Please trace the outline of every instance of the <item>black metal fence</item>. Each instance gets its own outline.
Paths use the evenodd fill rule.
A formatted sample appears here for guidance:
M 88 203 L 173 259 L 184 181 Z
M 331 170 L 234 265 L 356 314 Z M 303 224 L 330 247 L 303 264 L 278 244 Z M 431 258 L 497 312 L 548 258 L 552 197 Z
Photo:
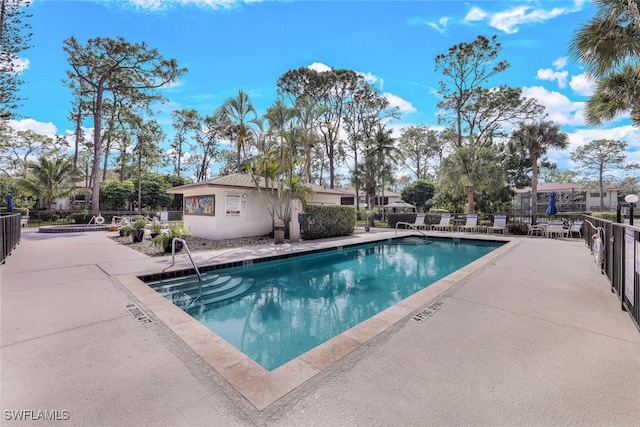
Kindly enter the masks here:
M 6 259 L 10 254 L 11 252 L 19 242 L 21 237 L 21 226 L 20 224 L 21 214 L 11 214 L 9 215 L 4 215 L 0 216 L 0 238 L 1 242 L 0 255 L 0 264 L 4 264 Z
M 602 271 L 608 278 L 611 284 L 611 291 L 616 293 L 621 303 L 621 309 L 628 312 L 640 330 L 640 228 L 627 224 L 617 223 L 585 215 L 585 222 L 583 227 L 584 237 Z

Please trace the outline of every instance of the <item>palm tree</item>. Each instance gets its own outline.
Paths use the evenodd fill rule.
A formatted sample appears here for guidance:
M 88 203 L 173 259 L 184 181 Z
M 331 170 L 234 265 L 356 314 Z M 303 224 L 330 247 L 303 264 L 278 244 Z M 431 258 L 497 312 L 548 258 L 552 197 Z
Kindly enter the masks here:
M 256 112 L 251 102 L 247 93 L 242 90 L 239 90 L 237 97 L 228 99 L 223 106 L 223 110 L 231 123 L 235 125 L 237 144 L 236 158 L 237 164 L 237 172 L 241 173 L 241 152 L 250 129 L 249 124 L 251 121 L 248 117 L 252 112 L 254 121 L 257 117 Z
M 597 7 L 596 16 L 579 28 L 572 38 L 569 47 L 570 54 L 585 65 L 589 74 L 598 81 L 598 87 L 588 104 L 587 121 L 592 124 L 598 124 L 628 110 L 632 110 L 632 119 L 635 126 L 640 125 L 640 95 L 637 89 L 639 70 L 638 56 L 640 58 L 640 15 L 638 11 L 639 2 L 635 0 L 593 0 Z
M 586 121 L 590 124 L 595 125 L 599 125 L 603 122 L 612 120 L 630 109 L 632 121 L 636 127 L 640 125 L 640 99 L 638 87 L 640 89 L 640 65 L 627 65 L 623 67 L 622 71 L 603 78 L 598 83 L 596 89 L 587 103 L 585 115 Z
M 568 145 L 568 138 L 567 134 L 560 131 L 560 124 L 549 121 L 536 122 L 538 123 L 522 124 L 517 130 L 513 132 L 508 144 L 510 151 L 517 153 L 521 153 L 530 160 L 532 168 L 531 197 L 531 222 L 535 225 L 537 218 L 537 195 L 538 173 L 538 162 L 541 156 L 545 154 L 550 149 L 565 149 Z
M 27 165 L 27 176 L 23 178 L 16 178 L 16 184 L 24 190 L 45 203 L 50 211 L 56 199 L 72 195 L 75 190 L 75 184 L 76 176 L 74 169 L 73 162 L 65 157 L 57 157 L 50 160 L 45 156 L 41 156 L 37 162 L 29 162 Z
M 444 191 L 456 194 L 465 193 L 467 200 L 467 213 L 475 213 L 475 193 L 484 190 L 495 190 L 504 185 L 504 172 L 499 166 L 499 162 L 495 160 L 501 156 L 492 144 L 483 144 L 473 141 L 465 145 L 455 148 L 442 162 L 439 172 L 439 183 Z

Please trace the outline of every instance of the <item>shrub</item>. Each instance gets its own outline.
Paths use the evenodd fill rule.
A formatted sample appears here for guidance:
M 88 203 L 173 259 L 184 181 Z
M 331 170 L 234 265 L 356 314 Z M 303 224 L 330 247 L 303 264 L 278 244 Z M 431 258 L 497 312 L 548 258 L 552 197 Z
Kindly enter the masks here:
M 352 206 L 325 206 L 312 205 L 305 207 L 305 212 L 300 216 L 301 228 L 301 238 L 304 240 L 311 240 L 325 238 L 351 235 L 354 233 L 356 217 L 355 210 Z
M 615 222 L 617 218 L 617 213 L 615 212 L 594 212 L 590 214 L 592 215 L 591 216 L 602 219 L 610 221 Z
M 525 223 L 519 222 L 512 222 L 507 224 L 508 232 L 509 234 L 518 235 L 527 235 L 528 233 L 528 229 Z

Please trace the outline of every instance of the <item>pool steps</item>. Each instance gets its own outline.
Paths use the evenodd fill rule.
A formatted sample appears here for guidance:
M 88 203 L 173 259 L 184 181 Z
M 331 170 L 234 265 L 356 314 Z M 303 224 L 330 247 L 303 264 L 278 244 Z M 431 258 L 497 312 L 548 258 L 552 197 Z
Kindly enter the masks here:
M 213 274 L 204 276 L 202 281 L 198 281 L 196 277 L 186 282 L 185 278 L 168 280 L 149 284 L 150 287 L 162 295 L 184 311 L 201 310 L 207 305 L 228 300 L 244 294 L 253 286 L 254 282 L 253 278 L 245 278 L 238 276 Z

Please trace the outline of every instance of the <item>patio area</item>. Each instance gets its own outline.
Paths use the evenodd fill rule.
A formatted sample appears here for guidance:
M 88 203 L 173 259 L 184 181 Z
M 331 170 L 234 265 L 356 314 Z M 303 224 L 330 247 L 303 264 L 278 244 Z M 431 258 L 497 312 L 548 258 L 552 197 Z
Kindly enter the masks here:
M 640 414 L 640 333 L 618 302 L 582 239 L 551 239 L 510 236 L 510 248 L 463 277 L 449 280 L 440 292 L 346 356 L 260 410 L 235 389 L 168 325 L 170 312 L 155 312 L 123 285 L 119 278 L 162 270 L 170 265 L 170 257 L 149 257 L 112 241 L 107 233 L 43 234 L 25 229 L 21 242 L 0 269 L 1 299 L 1 407 L 4 425 L 49 425 L 34 418 L 38 411 L 57 411 L 56 415 L 67 415 L 66 425 L 279 426 L 461 425 L 494 426 L 637 425 Z M 325 245 L 392 237 L 395 232 L 378 230 L 346 238 L 229 251 L 194 253 L 197 265 Z M 419 320 L 415 316 L 436 302 L 439 309 Z M 177 268 L 187 268 L 190 264 L 185 255 L 177 256 Z M 132 303 L 148 316 L 146 320 L 131 313 Z M 28 422 L 15 420 L 21 413 Z M 247 375 L 248 384 L 258 380 Z

